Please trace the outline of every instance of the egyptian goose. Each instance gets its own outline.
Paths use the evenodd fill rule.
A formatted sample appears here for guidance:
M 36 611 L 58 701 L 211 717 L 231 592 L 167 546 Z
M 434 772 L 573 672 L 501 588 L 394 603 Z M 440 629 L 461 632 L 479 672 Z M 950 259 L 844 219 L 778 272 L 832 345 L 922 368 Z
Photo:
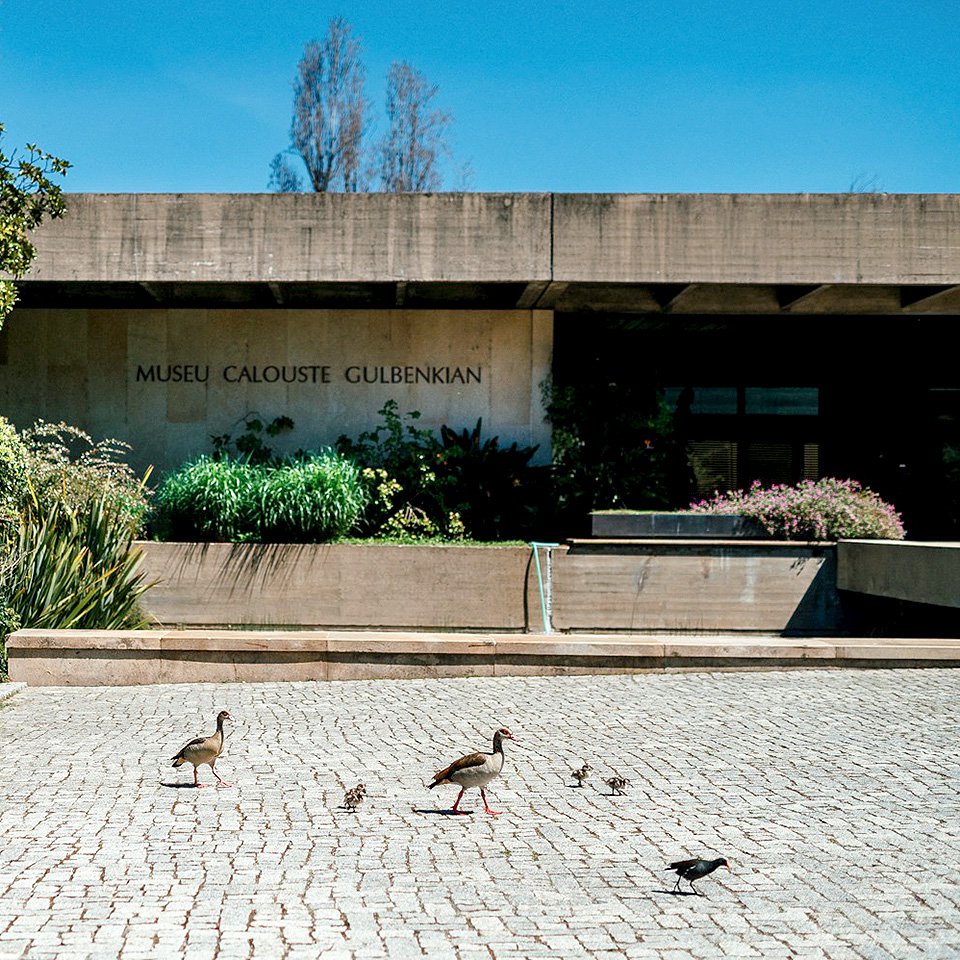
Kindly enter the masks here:
M 577 781 L 577 787 L 582 787 L 584 783 L 589 777 L 589 773 L 592 768 L 588 762 L 585 762 L 581 768 L 573 770 L 571 773 L 572 778 Z
M 693 881 L 708 875 L 721 866 L 725 866 L 729 869 L 728 861 L 723 857 L 712 860 L 705 860 L 701 858 L 694 858 L 675 862 L 668 865 L 667 869 L 676 871 L 678 877 L 673 891 L 679 892 L 680 879 L 687 879 L 694 894 L 699 895 L 694 886 Z
M 504 762 L 503 743 L 504 739 L 517 740 L 506 727 L 499 729 L 493 735 L 493 753 L 478 752 L 463 756 L 435 774 L 429 789 L 448 783 L 459 785 L 461 789 L 452 808 L 452 812 L 460 814 L 459 805 L 466 789 L 479 787 L 487 815 L 498 815 L 501 811 L 492 810 L 487 801 L 484 789 L 485 785 L 501 774 Z
M 611 795 L 623 795 L 630 782 L 629 780 L 615 773 L 612 777 L 606 778 L 603 782 L 611 788 Z
M 209 736 L 196 738 L 187 743 L 173 759 L 172 767 L 178 767 L 187 762 L 192 764 L 194 768 L 194 785 L 199 788 L 207 786 L 198 782 L 198 766 L 205 764 L 209 765 L 220 786 L 233 786 L 220 778 L 215 769 L 215 763 L 222 751 L 224 742 L 224 721 L 234 719 L 228 711 L 224 710 L 218 714 L 215 733 Z

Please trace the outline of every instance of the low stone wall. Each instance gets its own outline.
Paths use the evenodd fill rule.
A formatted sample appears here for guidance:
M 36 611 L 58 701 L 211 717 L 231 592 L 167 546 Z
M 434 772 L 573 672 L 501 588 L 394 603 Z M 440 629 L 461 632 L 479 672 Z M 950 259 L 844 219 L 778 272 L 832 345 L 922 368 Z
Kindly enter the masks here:
M 829 635 L 844 631 L 844 616 L 836 590 L 835 548 L 833 544 L 786 541 L 713 540 L 572 540 L 570 547 L 554 560 L 553 626 L 560 631 L 632 631 L 774 633 L 793 635 Z
M 774 541 L 584 540 L 553 548 L 549 560 L 541 547 L 539 579 L 530 547 L 335 545 L 266 545 L 142 543 L 147 578 L 158 581 L 143 598 L 147 612 L 162 626 L 207 627 L 228 626 L 304 628 L 588 633 L 593 632 L 701 632 L 827 634 L 842 631 L 842 613 L 835 587 L 835 551 L 832 545 Z

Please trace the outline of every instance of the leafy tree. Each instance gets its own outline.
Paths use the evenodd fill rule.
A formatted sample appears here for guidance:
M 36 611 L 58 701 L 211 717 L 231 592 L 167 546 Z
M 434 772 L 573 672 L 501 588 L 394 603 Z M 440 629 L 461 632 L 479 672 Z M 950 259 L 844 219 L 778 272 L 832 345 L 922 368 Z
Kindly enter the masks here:
M 56 218 L 61 217 L 65 209 L 60 187 L 51 180 L 51 176 L 65 175 L 70 163 L 43 151 L 34 144 L 26 144 L 24 155 L 18 156 L 15 152 L 8 156 L 2 149 L 3 124 L 0 124 L 0 274 L 6 274 L 9 279 L 0 279 L 0 327 L 17 300 L 15 281 L 26 274 L 35 256 L 35 249 L 28 239 L 29 232 L 41 223 L 45 216 Z
M 451 122 L 451 116 L 432 105 L 439 89 L 407 62 L 394 62 L 388 72 L 386 109 L 389 128 L 380 143 L 377 156 L 377 170 L 382 190 L 389 192 L 422 192 L 440 189 L 443 177 L 439 167 L 440 156 L 450 153 L 445 138 L 447 128 Z

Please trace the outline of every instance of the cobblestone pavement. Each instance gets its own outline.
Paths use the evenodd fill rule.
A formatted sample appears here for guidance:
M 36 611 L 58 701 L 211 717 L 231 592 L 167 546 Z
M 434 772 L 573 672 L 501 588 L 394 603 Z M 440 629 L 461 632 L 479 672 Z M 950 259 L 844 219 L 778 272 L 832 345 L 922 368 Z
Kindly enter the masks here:
M 95 688 L 29 688 L 0 707 L 4 768 L 0 792 L 0 957 L 194 958 L 433 957 L 439 958 L 630 957 L 899 958 L 960 956 L 960 821 L 957 796 L 960 671 L 930 670 L 689 673 L 666 675 Z M 471 816 L 447 816 L 456 788 L 424 789 L 433 770 L 469 750 L 483 747 L 498 725 L 508 724 L 521 742 L 508 744 L 505 774 L 490 796 L 504 815 L 487 817 L 475 790 L 467 795 Z M 238 719 L 217 769 L 235 788 L 193 790 L 190 768 L 170 769 L 170 757 L 194 734 L 212 732 L 214 715 L 225 707 Z M 704 896 L 674 895 L 666 861 L 701 854 L 728 857 L 732 866 L 698 882 Z M 370 795 L 355 814 L 339 808 L 345 786 L 366 782 Z M 615 769 L 631 781 L 625 796 L 611 796 L 599 781 Z M 597 776 L 578 790 L 567 774 L 587 760 Z

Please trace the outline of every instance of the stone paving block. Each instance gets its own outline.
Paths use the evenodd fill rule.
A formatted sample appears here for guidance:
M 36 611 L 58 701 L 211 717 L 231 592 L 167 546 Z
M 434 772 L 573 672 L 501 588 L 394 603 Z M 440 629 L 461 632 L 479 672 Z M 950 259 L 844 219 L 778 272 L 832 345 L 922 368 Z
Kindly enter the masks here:
M 953 870 L 929 870 L 930 851 L 944 864 L 960 862 L 960 803 L 957 798 L 960 673 L 932 670 L 715 672 L 636 676 L 443 678 L 289 683 L 26 689 L 0 709 L 0 735 L 9 761 L 0 793 L 0 958 L 212 958 L 522 957 L 779 958 L 950 957 L 960 955 L 960 890 Z M 470 816 L 447 816 L 456 788 L 425 789 L 433 771 L 467 750 L 488 749 L 493 729 L 508 724 L 520 742 L 508 743 L 504 775 L 488 791 L 503 816 L 488 818 L 475 791 L 463 801 Z M 226 707 L 237 719 L 216 769 L 236 787 L 193 790 L 190 772 L 169 769 L 170 756 Z M 697 882 L 702 896 L 675 895 L 667 861 L 694 854 L 727 856 L 732 867 Z M 369 787 L 367 799 L 353 815 L 339 808 L 345 789 L 362 780 Z M 612 796 L 601 780 L 616 771 L 630 780 L 624 796 Z M 568 773 L 588 760 L 594 769 L 584 788 L 574 787 Z

